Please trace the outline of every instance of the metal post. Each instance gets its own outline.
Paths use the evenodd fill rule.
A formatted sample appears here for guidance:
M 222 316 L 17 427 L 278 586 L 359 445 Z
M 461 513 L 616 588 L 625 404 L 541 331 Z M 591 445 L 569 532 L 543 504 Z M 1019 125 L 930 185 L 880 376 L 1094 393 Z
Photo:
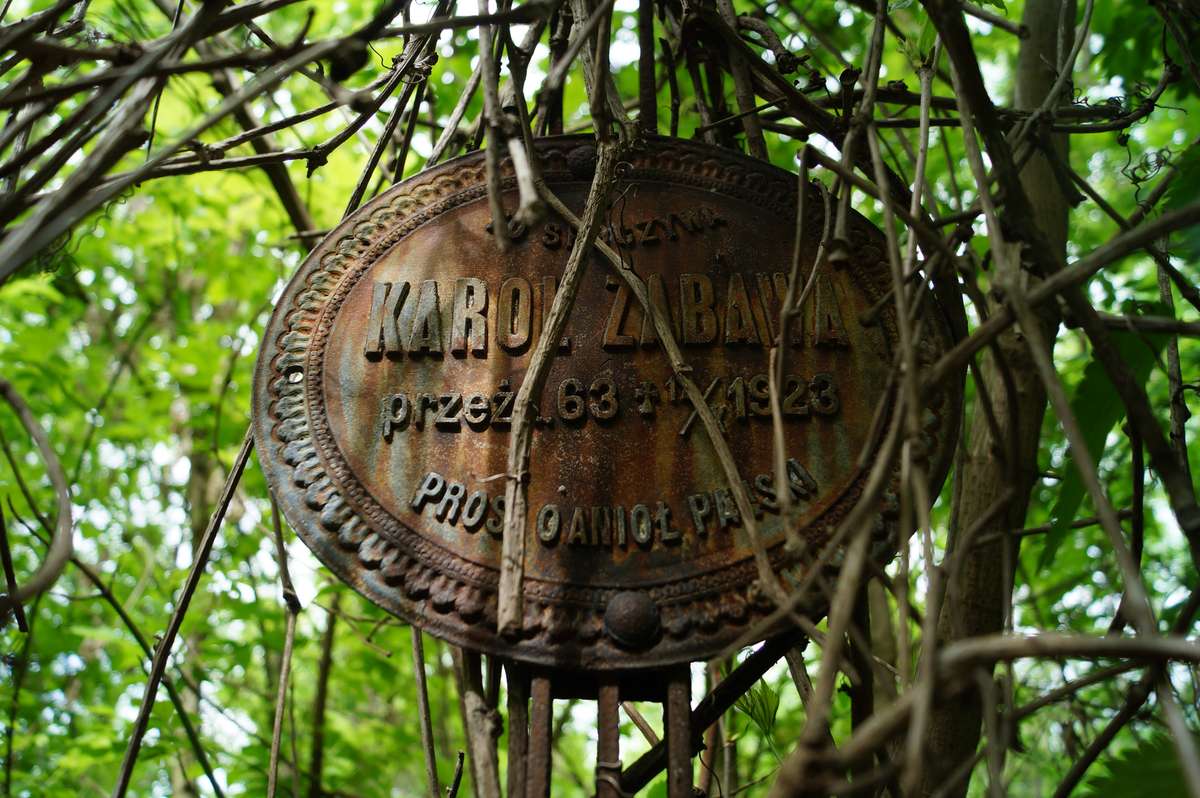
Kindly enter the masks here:
M 690 671 L 686 666 L 674 670 L 669 673 L 665 706 L 668 768 L 668 798 L 691 798 L 693 782 L 691 755 L 692 751 L 690 720 Z
M 526 780 L 526 770 L 529 745 L 529 729 L 528 731 L 530 686 L 528 671 L 510 662 L 505 665 L 507 680 L 508 740 L 507 771 L 507 795 L 511 798 L 517 798 L 522 794 Z
M 639 0 L 638 9 L 638 27 L 640 55 L 638 72 L 639 84 L 639 127 L 646 134 L 657 135 L 657 92 L 655 72 L 654 21 L 654 0 Z
M 531 689 L 530 726 L 530 738 L 528 742 L 528 756 L 526 768 L 526 798 L 549 798 L 552 742 L 552 709 L 553 705 L 550 680 L 545 674 L 532 677 Z
M 602 682 L 598 689 L 596 790 L 597 798 L 620 798 L 619 781 L 621 770 L 619 743 L 620 737 L 619 704 L 619 689 L 617 683 L 609 679 Z

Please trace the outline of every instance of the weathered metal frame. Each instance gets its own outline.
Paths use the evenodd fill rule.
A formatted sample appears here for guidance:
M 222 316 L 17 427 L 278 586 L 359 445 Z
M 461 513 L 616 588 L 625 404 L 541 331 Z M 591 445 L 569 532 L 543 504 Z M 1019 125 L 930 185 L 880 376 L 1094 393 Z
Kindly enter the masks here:
M 508 798 L 549 798 L 553 739 L 552 706 L 555 699 L 586 699 L 597 703 L 597 761 L 595 765 L 596 798 L 619 798 L 636 789 L 627 785 L 620 757 L 620 703 L 625 700 L 651 701 L 663 704 L 665 724 L 663 745 L 668 753 L 658 769 L 668 768 L 668 798 L 692 798 L 694 714 L 690 707 L 690 671 L 686 665 L 639 672 L 588 674 L 555 669 L 531 668 L 511 662 L 505 669 L 509 683 Z
M 665 770 L 668 774 L 668 798 L 691 798 L 694 772 L 693 757 L 704 749 L 703 734 L 787 653 L 803 645 L 804 636 L 794 630 L 767 640 L 710 690 L 693 708 L 690 704 L 691 674 L 686 665 L 644 671 L 589 673 L 540 668 L 507 661 L 504 668 L 508 687 L 508 757 L 507 795 L 511 798 L 546 798 L 549 794 L 553 738 L 553 700 L 558 699 L 585 699 L 597 703 L 597 727 L 596 798 L 613 798 L 637 793 Z M 649 751 L 625 767 L 620 760 L 619 708 L 623 701 L 645 701 L 661 703 L 664 708 L 664 735 Z

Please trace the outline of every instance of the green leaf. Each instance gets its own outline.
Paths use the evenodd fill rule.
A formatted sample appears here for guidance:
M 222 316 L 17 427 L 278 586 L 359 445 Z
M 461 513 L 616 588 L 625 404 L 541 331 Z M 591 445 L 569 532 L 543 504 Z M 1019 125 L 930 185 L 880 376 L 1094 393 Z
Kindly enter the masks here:
M 1109 759 L 1104 770 L 1087 781 L 1084 795 L 1099 798 L 1141 798 L 1145 796 L 1168 796 L 1187 795 L 1187 790 L 1178 761 L 1175 746 L 1171 738 L 1165 734 L 1159 734 L 1142 741 Z
M 921 26 L 916 37 L 909 36 L 904 39 L 901 46 L 906 56 L 914 65 L 925 66 L 929 65 L 933 56 L 937 35 L 936 29 L 930 22 L 929 17 L 919 8 L 915 10 L 921 18 Z
M 1179 172 L 1168 190 L 1163 202 L 1164 211 L 1177 210 L 1200 201 L 1200 147 L 1192 147 L 1183 156 L 1179 162 Z M 1200 260 L 1200 227 L 1193 225 L 1179 232 L 1173 242 L 1174 253 L 1193 261 Z
M 46 273 L 38 273 L 31 276 L 14 279 L 5 284 L 0 294 L 4 299 L 5 305 L 19 299 L 38 297 L 52 303 L 62 302 L 63 296 L 53 285 L 53 276 Z
M 770 739 L 780 705 L 780 695 L 764 681 L 760 680 L 749 691 L 736 701 L 735 708 L 747 715 L 766 738 Z
M 937 30 L 927 17 L 924 20 L 918 39 L 917 47 L 922 56 L 922 61 L 926 61 L 932 57 L 937 37 Z
M 1099 463 L 1109 433 L 1124 416 L 1124 406 L 1104 368 L 1097 360 L 1088 363 L 1071 400 L 1071 409 L 1079 423 L 1092 464 Z M 1076 465 L 1074 451 L 1068 451 L 1068 467 L 1059 488 L 1058 498 L 1051 512 L 1051 531 L 1046 535 L 1037 569 L 1041 570 L 1052 564 L 1074 520 L 1086 494 L 1082 476 Z M 1165 346 L 1169 336 L 1117 331 L 1109 335 L 1122 360 L 1130 367 L 1137 384 L 1145 384 L 1160 352 Z M 1155 303 L 1131 303 L 1126 311 L 1149 310 L 1157 315 L 1169 315 L 1165 306 Z

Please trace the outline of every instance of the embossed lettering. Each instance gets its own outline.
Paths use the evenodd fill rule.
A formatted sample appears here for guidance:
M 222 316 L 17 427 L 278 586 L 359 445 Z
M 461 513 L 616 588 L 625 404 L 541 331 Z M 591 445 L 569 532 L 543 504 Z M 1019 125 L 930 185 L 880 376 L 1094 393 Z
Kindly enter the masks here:
M 678 341 L 680 336 L 679 322 L 672 313 L 664 280 L 661 274 L 655 273 L 648 276 L 647 287 L 650 303 L 667 321 Z M 658 344 L 658 337 L 652 316 L 643 312 L 640 339 L 641 346 L 648 347 Z
M 793 458 L 788 458 L 786 462 L 786 469 L 789 483 L 794 496 L 799 499 L 809 499 L 816 495 L 817 483 L 810 473 L 797 461 Z
M 545 226 L 542 238 L 542 245 L 548 249 L 557 249 L 562 245 L 564 236 L 562 228 L 557 222 L 548 222 Z
M 588 542 L 587 525 L 587 519 L 586 514 L 583 508 L 577 506 L 573 514 L 567 538 L 567 543 L 573 545 L 586 545 Z
M 677 543 L 681 540 L 682 534 L 678 528 L 671 527 L 671 511 L 669 506 L 665 502 L 659 501 L 656 507 L 655 517 L 656 525 L 658 526 L 660 538 L 663 543 Z
M 635 504 L 631 511 L 631 519 L 632 535 L 635 541 L 644 548 L 648 548 L 652 542 L 653 536 L 652 517 L 650 509 L 645 504 Z
M 806 400 L 807 394 L 807 386 L 804 380 L 794 376 L 788 376 L 785 382 L 785 396 L 782 402 L 782 413 L 787 416 L 807 417 L 811 414 Z
M 700 206 L 697 211 L 697 215 L 700 223 L 704 226 L 712 228 L 725 224 L 725 219 L 710 207 L 704 206 Z
M 671 240 L 677 240 L 681 229 L 688 232 L 696 232 L 702 230 L 702 226 L 694 210 L 683 210 L 677 213 L 671 213 L 668 217 L 668 238 Z
M 774 344 L 779 335 L 778 325 L 781 308 L 787 294 L 788 276 L 782 272 L 768 273 L 755 273 L 760 301 L 766 317 L 770 343 Z M 790 323 L 791 343 L 796 346 L 802 346 L 804 342 L 804 326 L 801 319 L 796 318 Z
M 629 315 L 631 294 L 626 284 L 609 277 L 606 283 L 606 287 L 615 294 L 606 325 L 602 345 L 606 350 L 621 349 L 632 347 L 636 344 L 635 336 L 621 332 Z
M 658 416 L 658 403 L 691 405 L 691 401 L 674 376 L 668 376 L 661 387 L 645 380 L 630 385 L 609 369 L 594 376 L 568 375 L 555 386 L 546 386 L 554 402 L 533 418 L 536 429 L 553 428 L 558 421 L 578 428 L 588 423 L 615 424 L 636 414 L 649 422 Z M 399 431 L 424 431 L 428 423 L 441 431 L 459 432 L 465 427 L 474 432 L 509 429 L 516 396 L 509 378 L 503 378 L 494 393 L 386 394 L 381 398 L 376 424 L 377 434 L 390 444 Z M 749 376 L 714 376 L 702 394 L 723 428 L 734 420 L 743 425 L 769 422 L 771 416 L 767 374 L 760 373 Z M 810 378 L 794 374 L 786 375 L 780 397 L 780 408 L 785 419 L 807 421 L 832 418 L 840 411 L 840 395 L 834 373 L 822 371 Z M 699 418 L 693 407 L 679 433 L 685 436 Z
M 823 372 L 815 375 L 809 383 L 809 389 L 812 407 L 815 412 L 822 415 L 834 415 L 840 408 L 840 402 L 835 381 L 832 374 Z
M 657 232 L 659 225 L 665 228 L 665 224 L 660 218 L 655 218 L 645 222 L 640 222 L 635 225 L 638 235 L 637 243 L 642 245 L 649 244 L 656 244 L 660 242 Z
M 445 488 L 446 480 L 439 474 L 430 470 L 422 480 L 410 503 L 413 510 L 420 513 L 425 503 L 438 500 Z
M 574 422 L 582 419 L 585 411 L 585 405 L 583 397 L 584 386 L 582 382 L 572 377 L 562 381 L 559 386 L 556 405 L 559 418 L 568 422 Z
M 537 516 L 536 525 L 538 539 L 543 543 L 549 545 L 556 542 L 561 524 L 560 512 L 558 506 L 553 504 L 547 504 L 542 507 Z
M 708 493 L 696 493 L 688 496 L 687 501 L 695 530 L 697 535 L 702 537 L 707 535 L 707 522 L 711 514 L 711 503 Z
M 616 545 L 621 548 L 625 548 L 627 544 L 627 520 L 624 507 L 615 505 L 612 509 L 612 514 Z
M 501 286 L 498 299 L 497 322 L 497 338 L 501 347 L 508 351 L 519 350 L 528 344 L 531 335 L 532 323 L 532 289 L 527 279 L 517 276 L 506 279 Z
M 742 274 L 734 273 L 729 277 L 726 307 L 724 319 L 724 343 L 729 344 L 744 344 L 761 342 L 751 307 L 750 301 Z
M 611 517 L 609 508 L 605 506 L 592 506 L 591 511 L 591 541 L 593 545 L 611 546 L 612 542 Z
M 364 355 L 370 359 L 378 359 L 385 353 L 390 356 L 399 355 L 403 350 L 398 327 L 398 318 L 409 291 L 409 283 L 374 282 L 371 306 L 367 327 L 367 337 L 364 348 Z
M 433 424 L 440 429 L 451 430 L 460 430 L 459 412 L 461 408 L 462 397 L 458 392 L 440 395 L 440 406 Z
M 773 478 L 767 474 L 761 474 L 756 476 L 754 484 L 756 490 L 761 497 L 761 505 L 765 508 L 772 511 L 778 511 L 779 505 L 776 500 L 777 496 L 775 491 Z
M 714 491 L 714 500 L 718 521 L 721 528 L 728 528 L 741 523 L 740 514 L 728 488 L 720 488 Z
M 411 405 L 406 394 L 399 393 L 397 394 L 385 395 L 381 402 L 381 409 L 380 432 L 384 440 L 390 443 L 395 429 L 403 430 L 407 424 L 411 410 Z
M 780 306 L 783 298 L 777 297 L 772 282 L 772 278 L 770 274 L 763 272 L 756 272 L 754 276 L 757 287 L 757 293 L 762 314 L 766 322 L 766 330 L 769 337 L 768 346 L 773 345 L 778 334 L 778 328 Z
M 771 291 L 769 279 L 764 283 L 762 273 L 745 274 L 744 282 L 749 298 L 749 306 L 760 341 L 763 347 L 770 348 L 774 343 L 773 325 L 778 319 L 770 319 L 768 310 L 771 305 Z
M 717 319 L 714 307 L 715 298 L 712 280 L 707 274 L 683 273 L 679 277 L 681 294 L 680 299 L 682 335 L 683 344 L 703 344 L 715 342 L 717 335 Z
M 511 391 L 509 381 L 505 379 L 500 382 L 499 390 L 493 397 L 493 404 L 492 425 L 506 427 L 511 424 L 511 417 L 513 402 L 515 394 Z
M 813 340 L 817 346 L 845 348 L 849 346 L 849 341 L 845 331 L 845 326 L 834 284 L 827 273 L 818 274 L 815 288 Z
M 503 522 L 505 511 L 505 499 L 503 493 L 492 498 L 490 502 L 490 507 L 491 511 L 486 521 L 486 528 L 489 534 L 498 539 L 502 537 L 503 526 Z
M 456 482 L 448 482 L 445 493 L 433 512 L 438 521 L 445 521 L 450 524 L 454 524 L 457 519 L 460 507 L 460 503 L 465 494 L 465 486 Z
M 654 383 L 649 381 L 643 381 L 635 387 L 634 397 L 637 404 L 638 413 L 643 417 L 653 417 L 655 414 L 655 407 L 660 401 L 660 395 L 658 390 Z
M 483 521 L 488 503 L 488 495 L 482 490 L 476 490 L 469 495 L 463 507 L 461 521 L 462 525 L 469 531 L 475 531 Z
M 588 391 L 591 398 L 588 403 L 589 414 L 598 421 L 605 421 L 614 418 L 620 409 L 616 384 L 609 372 L 595 378 L 589 387 Z
M 487 349 L 487 330 L 486 315 L 488 299 L 487 282 L 478 278 L 460 278 L 456 280 L 453 302 L 450 347 L 452 354 L 464 358 L 469 351 L 478 357 L 485 357 Z
M 475 429 L 481 429 L 487 425 L 491 403 L 486 395 L 478 393 L 467 396 L 463 408 L 463 417 L 469 426 Z
M 769 393 L 769 379 L 766 374 L 760 373 L 751 377 L 748 383 L 748 408 L 751 415 L 764 418 L 771 416 Z
M 436 411 L 438 407 L 438 396 L 428 393 L 422 393 L 417 396 L 415 404 L 415 409 L 413 423 L 416 429 L 421 430 L 424 428 L 427 411 L 432 410 Z
M 413 353 L 438 354 L 443 353 L 440 313 L 437 282 L 433 280 L 422 281 L 416 302 L 416 309 L 413 320 L 411 337 L 409 343 L 409 351 Z

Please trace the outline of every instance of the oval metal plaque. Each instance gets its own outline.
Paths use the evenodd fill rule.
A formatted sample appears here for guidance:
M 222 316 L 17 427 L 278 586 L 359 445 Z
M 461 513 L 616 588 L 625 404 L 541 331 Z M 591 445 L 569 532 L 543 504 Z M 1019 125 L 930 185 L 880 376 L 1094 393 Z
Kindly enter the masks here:
M 438 636 L 469 647 L 537 663 L 590 668 L 633 668 L 700 659 L 728 644 L 769 612 L 737 511 L 704 429 L 676 382 L 648 321 L 607 262 L 592 257 L 540 399 L 530 469 L 523 637 L 510 641 L 495 634 L 505 467 L 513 404 L 573 241 L 569 225 L 552 217 L 534 229 L 517 230 L 511 251 L 500 253 L 490 232 L 482 154 L 442 164 L 397 186 L 355 214 L 312 252 L 281 296 L 264 339 L 255 379 L 255 433 L 259 455 L 287 519 L 323 562 L 370 600 Z M 671 319 L 697 382 L 721 420 L 758 513 L 760 530 L 786 585 L 803 565 L 787 566 L 771 468 L 772 438 L 765 374 L 793 252 L 796 176 L 730 152 L 677 140 L 654 139 L 626 156 L 605 236 L 647 283 L 653 299 Z M 876 407 L 888 407 L 896 325 L 890 301 L 871 314 L 890 286 L 882 233 L 856 214 L 851 225 L 849 263 L 822 270 L 788 344 L 788 374 L 782 402 L 790 484 L 805 538 L 820 543 L 856 500 L 877 443 Z M 538 142 L 548 183 L 567 204 L 581 211 L 594 165 L 594 144 L 586 137 L 558 137 Z M 960 398 L 947 392 L 924 410 L 932 470 L 938 482 L 946 474 Z M 928 365 L 945 349 L 948 337 L 939 316 L 930 310 L 919 358 Z M 815 192 L 805 224 L 803 274 L 809 274 L 824 212 Z M 887 509 L 875 522 L 876 557 L 889 557 L 897 542 Z

